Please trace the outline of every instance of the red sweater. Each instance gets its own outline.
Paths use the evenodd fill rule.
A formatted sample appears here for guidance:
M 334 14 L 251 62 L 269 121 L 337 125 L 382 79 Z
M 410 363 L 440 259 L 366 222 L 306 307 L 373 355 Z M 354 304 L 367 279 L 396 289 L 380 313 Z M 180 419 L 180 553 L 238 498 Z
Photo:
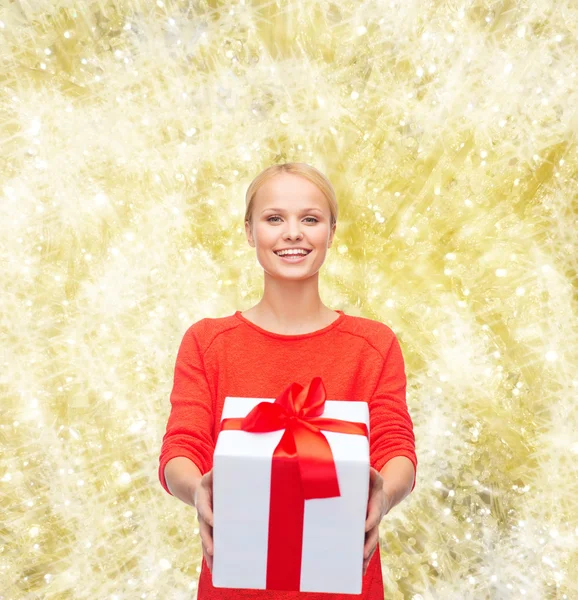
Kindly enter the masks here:
M 225 396 L 273 398 L 294 381 L 305 385 L 315 376 L 320 376 L 325 386 L 328 400 L 362 400 L 368 402 L 370 415 L 370 464 L 379 471 L 392 457 L 407 456 L 418 470 L 413 425 L 406 404 L 406 379 L 403 356 L 396 336 L 388 326 L 378 321 L 347 315 L 340 310 L 338 318 L 329 325 L 311 333 L 291 335 L 273 333 L 261 328 L 236 311 L 233 315 L 219 318 L 203 318 L 189 327 L 185 333 L 177 353 L 173 388 L 170 396 L 171 410 L 161 448 L 158 473 L 161 485 L 170 494 L 164 475 L 164 467 L 173 457 L 184 456 L 194 462 L 203 474 L 212 468 L 212 457 L 219 428 Z M 361 595 L 213 588 L 208 566 L 203 558 L 198 587 L 198 600 L 351 600 L 355 598 L 366 600 L 384 600 L 384 590 L 380 557 L 377 550 L 368 564 Z

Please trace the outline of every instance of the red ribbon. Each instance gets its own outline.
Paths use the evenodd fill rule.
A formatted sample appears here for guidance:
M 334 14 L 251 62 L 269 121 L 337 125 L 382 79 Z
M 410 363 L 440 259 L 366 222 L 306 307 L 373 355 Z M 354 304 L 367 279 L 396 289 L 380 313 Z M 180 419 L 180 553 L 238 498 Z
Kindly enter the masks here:
M 221 423 L 221 430 L 241 430 L 257 433 L 286 429 L 273 454 L 271 476 L 270 512 L 269 517 L 266 589 L 279 590 L 300 590 L 300 584 L 305 499 L 340 497 L 339 483 L 331 448 L 322 430 L 368 436 L 367 424 L 320 417 L 323 412 L 326 399 L 326 390 L 321 378 L 317 376 L 305 387 L 293 382 L 272 402 L 260 402 L 243 418 L 224 418 Z

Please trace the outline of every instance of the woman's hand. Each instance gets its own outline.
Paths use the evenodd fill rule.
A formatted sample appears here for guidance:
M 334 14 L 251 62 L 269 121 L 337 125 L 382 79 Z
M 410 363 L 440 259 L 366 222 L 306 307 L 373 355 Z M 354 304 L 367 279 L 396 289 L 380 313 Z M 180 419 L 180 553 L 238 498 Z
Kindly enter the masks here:
M 193 503 L 197 511 L 197 515 L 202 545 L 203 555 L 210 571 L 212 572 L 213 556 L 213 471 L 212 469 L 204 475 L 196 486 L 193 499 Z
M 365 575 L 370 560 L 377 547 L 379 536 L 379 525 L 382 519 L 390 511 L 390 502 L 384 490 L 384 480 L 381 474 L 374 468 L 370 466 L 369 498 L 368 503 L 367 516 L 365 526 L 365 539 L 364 552 L 363 575 Z

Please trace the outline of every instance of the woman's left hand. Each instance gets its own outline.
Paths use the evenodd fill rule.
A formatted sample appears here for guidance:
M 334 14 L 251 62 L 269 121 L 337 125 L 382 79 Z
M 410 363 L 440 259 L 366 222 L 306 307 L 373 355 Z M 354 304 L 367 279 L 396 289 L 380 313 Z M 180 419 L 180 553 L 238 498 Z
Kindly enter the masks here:
M 365 526 L 365 539 L 364 552 L 363 575 L 365 575 L 370 560 L 378 545 L 379 533 L 379 525 L 382 519 L 390 511 L 390 503 L 384 489 L 384 480 L 381 474 L 375 468 L 370 467 L 369 497 L 368 502 L 367 516 Z

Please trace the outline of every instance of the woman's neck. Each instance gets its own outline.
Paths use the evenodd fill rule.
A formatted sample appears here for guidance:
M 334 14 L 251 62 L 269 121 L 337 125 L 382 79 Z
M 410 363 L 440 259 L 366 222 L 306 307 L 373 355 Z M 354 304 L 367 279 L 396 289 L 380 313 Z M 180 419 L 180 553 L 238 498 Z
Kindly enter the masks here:
M 308 307 L 300 310 L 290 306 L 286 312 L 283 312 L 283 307 L 272 307 L 262 301 L 256 305 L 241 313 L 246 318 L 263 329 L 285 335 L 297 335 L 314 331 L 326 327 L 339 317 L 339 313 L 327 307 L 321 301 L 313 310 Z

